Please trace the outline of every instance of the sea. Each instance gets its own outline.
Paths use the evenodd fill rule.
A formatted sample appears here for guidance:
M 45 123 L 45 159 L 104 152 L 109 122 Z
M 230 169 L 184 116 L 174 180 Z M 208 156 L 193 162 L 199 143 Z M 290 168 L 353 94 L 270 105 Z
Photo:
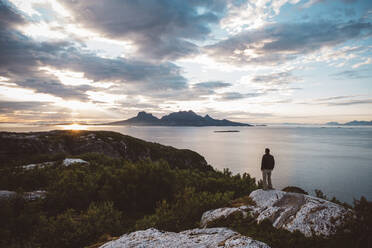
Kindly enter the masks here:
M 25 132 L 34 131 L 43 131 L 59 129 L 71 129 L 106 130 L 118 132 L 145 140 L 171 146 L 182 149 L 189 149 L 197 152 L 205 157 L 206 161 L 216 169 L 221 171 L 226 167 L 234 174 L 246 172 L 257 179 L 262 179 L 260 168 L 261 159 L 265 148 L 269 148 L 276 162 L 272 175 L 273 186 L 277 189 L 281 189 L 287 186 L 298 186 L 314 196 L 314 189 L 320 189 L 330 198 L 334 196 L 338 199 L 351 204 L 362 196 L 372 201 L 372 126 L 357 127 L 345 126 L 297 125 L 275 125 L 248 127 L 183 127 L 115 126 L 65 125 L 53 126 L 39 125 L 0 124 L 0 131 Z M 239 131 L 237 132 L 214 132 L 216 131 Z

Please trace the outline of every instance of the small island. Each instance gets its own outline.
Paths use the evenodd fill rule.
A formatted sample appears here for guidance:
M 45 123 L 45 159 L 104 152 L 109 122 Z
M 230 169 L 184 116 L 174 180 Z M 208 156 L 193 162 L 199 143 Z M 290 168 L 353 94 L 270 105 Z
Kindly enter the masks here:
M 217 133 L 230 133 L 241 132 L 238 130 L 218 130 L 213 132 Z

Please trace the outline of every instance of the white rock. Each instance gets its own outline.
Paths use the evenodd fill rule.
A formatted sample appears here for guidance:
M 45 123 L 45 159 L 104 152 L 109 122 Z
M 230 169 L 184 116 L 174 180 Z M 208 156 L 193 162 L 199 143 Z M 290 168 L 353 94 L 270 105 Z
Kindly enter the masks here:
M 335 233 L 337 228 L 349 218 L 353 215 L 352 211 L 332 202 L 312 196 L 296 193 L 290 193 L 277 190 L 271 190 L 265 191 L 260 189 L 252 192 L 249 197 L 256 203 L 256 206 L 251 206 L 245 209 L 237 208 L 225 208 L 213 210 L 204 213 L 201 220 L 201 224 L 204 228 L 210 222 L 238 211 L 245 212 L 249 209 L 251 215 L 255 217 L 258 223 L 266 219 L 270 220 L 275 228 L 282 228 L 291 231 L 299 231 L 308 237 L 315 235 L 321 235 L 328 236 Z
M 309 237 L 313 235 L 321 235 L 328 236 L 335 233 L 337 227 L 343 223 L 348 218 L 352 216 L 352 211 L 332 202 L 312 196 L 296 193 L 291 193 L 275 190 L 263 191 L 265 190 L 256 190 L 249 195 L 256 202 L 257 206 L 253 213 L 258 214 L 257 221 L 259 222 L 266 218 L 273 220 L 273 226 L 277 228 L 283 228 L 292 232 L 298 230 L 306 236 Z
M 81 159 L 75 158 L 65 158 L 62 163 L 62 165 L 66 166 L 70 166 L 71 164 L 78 163 L 88 164 L 90 163 L 86 161 Z
M 30 164 L 21 166 L 20 167 L 26 170 L 28 170 L 38 168 L 44 168 L 49 166 L 53 166 L 57 161 L 49 161 L 51 162 L 46 162 L 34 164 Z M 65 158 L 62 163 L 63 166 L 69 166 L 75 163 L 89 164 L 90 163 L 86 161 L 78 158 Z
M 236 207 L 230 208 L 226 207 L 208 211 L 203 213 L 202 217 L 201 218 L 201 227 L 205 228 L 206 226 L 207 228 L 207 224 L 214 220 L 218 219 L 222 217 L 226 217 L 232 214 L 237 212 L 241 212 L 243 215 L 243 217 L 246 217 L 250 209 L 251 211 L 252 209 L 253 208 L 246 206 L 242 206 L 240 207 Z
M 26 200 L 34 200 L 40 198 L 45 198 L 47 192 L 43 190 L 38 190 L 34 191 L 26 192 L 23 194 L 23 198 Z M 8 199 L 16 196 L 18 194 L 14 191 L 0 190 L 0 199 Z
M 16 196 L 16 192 L 12 191 L 4 190 L 0 190 L 0 199 L 5 199 L 10 198 Z
M 106 243 L 99 248 L 131 248 L 135 247 L 142 248 L 186 248 L 190 247 L 201 248 L 213 247 L 238 248 L 270 248 L 266 244 L 241 235 L 227 228 L 218 228 L 196 229 L 189 230 L 178 233 L 161 231 L 151 228 L 146 230 L 129 233 L 122 236 L 119 239 Z
M 21 166 L 21 168 L 25 169 L 26 170 L 34 169 L 35 168 L 43 168 L 45 167 L 54 165 L 55 162 L 42 162 L 44 163 L 30 164 Z
M 46 195 L 47 191 L 41 190 L 35 190 L 37 191 L 25 192 L 23 196 L 26 200 L 35 200 L 40 198 L 43 199 L 47 196 Z

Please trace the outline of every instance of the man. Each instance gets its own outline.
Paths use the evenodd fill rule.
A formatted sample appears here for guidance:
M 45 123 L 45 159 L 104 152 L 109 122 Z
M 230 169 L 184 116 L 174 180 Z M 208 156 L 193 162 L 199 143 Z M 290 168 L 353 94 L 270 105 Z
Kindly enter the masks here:
M 271 173 L 274 168 L 275 162 L 274 157 L 270 154 L 270 150 L 271 149 L 267 148 L 265 149 L 265 153 L 262 158 L 261 169 L 263 177 L 263 189 L 265 190 L 269 189 L 273 189 L 271 179 Z

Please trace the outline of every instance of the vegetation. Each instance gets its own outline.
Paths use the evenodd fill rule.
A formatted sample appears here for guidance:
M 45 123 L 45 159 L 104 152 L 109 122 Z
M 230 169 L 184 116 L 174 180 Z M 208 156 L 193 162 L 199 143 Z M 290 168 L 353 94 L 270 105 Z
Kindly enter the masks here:
M 61 162 L 66 155 L 56 154 L 34 158 L 32 162 L 58 161 L 54 166 L 25 170 L 13 164 L 3 164 L 0 168 L 0 189 L 12 190 L 19 193 L 16 197 L 0 200 L 0 247 L 20 248 L 25 247 L 52 247 L 56 248 L 89 246 L 98 242 L 102 242 L 127 232 L 153 227 L 168 231 L 179 231 L 198 227 L 202 213 L 207 210 L 227 206 L 251 205 L 255 203 L 248 196 L 252 191 L 262 187 L 262 181 L 257 182 L 247 174 L 234 175 L 228 170 L 216 171 L 211 167 L 203 164 L 198 154 L 159 145 L 126 138 L 126 142 L 131 149 L 132 158 L 141 153 L 145 147 L 150 147 L 152 159 L 128 159 L 95 153 L 80 154 L 78 157 L 88 161 L 90 165 L 78 164 L 66 168 Z M 218 219 L 211 225 L 229 227 L 241 233 L 262 241 L 273 247 L 371 247 L 372 219 L 372 203 L 363 198 L 353 204 L 356 216 L 331 238 L 307 238 L 299 232 L 292 233 L 273 228 L 269 220 L 257 225 L 250 217 L 244 219 L 238 213 L 226 219 Z M 46 198 L 29 201 L 22 198 L 22 192 L 40 190 L 47 190 Z M 74 146 L 74 138 L 69 136 L 64 142 Z M 112 140 L 121 140 L 122 136 L 109 133 Z M 299 188 L 291 187 L 285 189 L 290 192 L 301 192 Z M 95 133 L 102 140 L 107 140 L 106 133 Z M 327 198 L 321 191 L 317 190 L 316 195 L 323 198 Z M 194 156 L 193 160 L 184 161 L 188 159 L 188 155 Z M 54 137 L 57 143 L 62 136 Z M 341 203 L 333 197 L 332 202 Z M 168 160 L 161 160 L 164 155 Z M 199 161 L 196 166 L 193 161 Z
M 233 199 L 246 195 L 257 188 L 256 181 L 247 174 L 233 176 L 229 170 L 222 172 L 211 170 L 185 169 L 173 168 L 166 162 L 161 160 L 154 162 L 148 160 L 135 162 L 126 161 L 122 159 L 114 159 L 97 154 L 86 154 L 78 157 L 88 161 L 91 165 L 77 165 L 65 167 L 57 163 L 57 166 L 27 170 L 12 167 L 2 168 L 0 175 L 0 188 L 21 192 L 43 189 L 48 191 L 46 198 L 32 201 L 27 201 L 20 196 L 0 201 L 0 247 L 83 247 L 94 243 L 104 235 L 116 236 L 126 232 L 154 226 L 166 230 L 178 231 L 199 226 L 200 218 L 203 212 L 209 209 L 225 206 Z
M 284 188 L 283 187 L 282 191 L 287 192 L 298 193 L 305 194 L 307 195 L 308 193 L 302 189 L 298 187 L 294 186 L 288 186 Z

